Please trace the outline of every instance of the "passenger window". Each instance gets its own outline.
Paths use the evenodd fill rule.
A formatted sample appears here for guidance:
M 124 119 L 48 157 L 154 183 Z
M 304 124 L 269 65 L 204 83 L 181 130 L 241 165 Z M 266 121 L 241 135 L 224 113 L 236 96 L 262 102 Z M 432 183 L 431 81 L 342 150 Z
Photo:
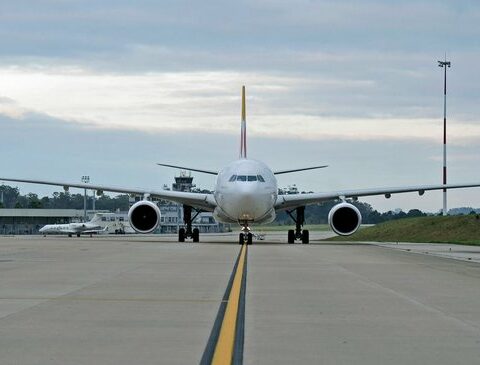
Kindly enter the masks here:
M 229 182 L 232 182 L 236 180 L 237 176 L 238 175 L 232 175 L 230 179 L 229 178 Z
M 250 182 L 255 181 L 257 181 L 257 176 L 253 175 L 249 175 L 248 177 L 248 181 Z
M 239 175 L 238 177 L 237 175 L 237 181 L 243 181 L 243 182 L 247 181 L 247 176 L 243 175 Z
M 260 175 L 257 175 L 258 181 L 261 182 L 265 182 L 264 178 Z

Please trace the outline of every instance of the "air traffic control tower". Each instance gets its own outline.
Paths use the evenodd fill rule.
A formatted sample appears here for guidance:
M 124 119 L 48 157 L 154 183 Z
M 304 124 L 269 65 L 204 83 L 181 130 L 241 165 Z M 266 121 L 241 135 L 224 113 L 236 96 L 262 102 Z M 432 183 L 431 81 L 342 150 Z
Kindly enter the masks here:
M 196 186 L 193 183 L 193 178 L 191 175 L 191 173 L 187 173 L 187 171 L 180 171 L 180 176 L 176 176 L 175 179 L 175 183 L 172 184 L 172 190 L 174 191 L 191 192 L 192 188 Z

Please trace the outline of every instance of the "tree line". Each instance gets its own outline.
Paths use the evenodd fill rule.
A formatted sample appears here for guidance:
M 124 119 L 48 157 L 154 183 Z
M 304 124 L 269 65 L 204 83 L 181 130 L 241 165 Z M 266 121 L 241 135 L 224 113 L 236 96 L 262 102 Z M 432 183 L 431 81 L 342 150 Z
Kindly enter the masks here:
M 54 192 L 51 197 L 47 196 L 41 197 L 33 193 L 29 193 L 25 195 L 21 195 L 18 188 L 5 185 L 0 185 L 0 198 L 3 197 L 0 201 L 0 208 L 20 208 L 43 209 L 84 209 L 84 195 L 80 193 L 72 194 L 68 192 Z M 129 209 L 129 196 L 126 194 L 117 195 L 113 197 L 104 194 L 97 196 L 95 200 L 95 208 L 98 210 L 119 211 L 125 211 Z M 91 209 L 93 202 L 92 192 L 87 195 L 87 209 Z
M 399 213 L 390 211 L 383 213 L 381 213 L 376 210 L 368 203 L 357 201 L 348 201 L 358 208 L 362 216 L 362 223 L 369 224 L 375 224 L 391 220 L 405 218 L 427 216 L 428 214 L 417 209 L 413 209 L 406 212 L 400 211 Z M 339 200 L 333 200 L 317 204 L 305 206 L 305 220 L 306 224 L 324 224 L 328 223 L 328 214 L 335 204 L 340 204 Z M 292 220 L 286 212 L 281 211 L 277 214 L 276 223 L 280 225 L 291 225 Z

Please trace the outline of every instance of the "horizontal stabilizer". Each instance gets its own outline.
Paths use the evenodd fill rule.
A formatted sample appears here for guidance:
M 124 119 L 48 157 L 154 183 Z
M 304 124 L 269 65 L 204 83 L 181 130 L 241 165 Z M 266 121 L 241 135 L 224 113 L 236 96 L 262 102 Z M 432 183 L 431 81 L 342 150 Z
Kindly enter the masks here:
M 322 166 L 318 166 L 303 168 L 289 170 L 285 170 L 275 171 L 274 174 L 276 175 L 290 173 L 302 171 L 317 169 L 324 168 L 328 167 L 328 165 L 320 165 Z
M 157 164 L 157 165 L 166 167 L 182 169 L 182 170 L 186 170 L 198 172 L 214 175 L 218 175 L 218 173 L 217 171 L 205 170 L 188 167 L 173 165 L 158 163 Z

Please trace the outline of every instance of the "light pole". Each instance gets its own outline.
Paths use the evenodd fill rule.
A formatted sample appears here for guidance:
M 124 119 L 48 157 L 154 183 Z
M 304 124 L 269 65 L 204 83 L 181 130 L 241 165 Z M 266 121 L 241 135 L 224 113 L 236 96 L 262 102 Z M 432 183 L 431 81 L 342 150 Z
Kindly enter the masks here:
M 447 172 L 446 153 L 447 155 L 446 148 L 446 89 L 447 91 L 446 84 L 446 75 L 447 67 L 450 68 L 451 66 L 451 62 L 447 61 L 445 56 L 445 61 L 438 61 L 438 66 L 444 68 L 444 114 L 443 145 L 443 184 L 446 185 L 447 183 Z M 443 188 L 443 215 L 446 216 L 447 214 L 447 190 Z
M 84 220 L 86 223 L 87 219 L 86 207 L 87 203 L 87 190 L 88 189 L 84 188 Z M 90 177 L 85 175 L 81 177 L 81 181 L 86 184 L 88 184 L 90 180 Z

